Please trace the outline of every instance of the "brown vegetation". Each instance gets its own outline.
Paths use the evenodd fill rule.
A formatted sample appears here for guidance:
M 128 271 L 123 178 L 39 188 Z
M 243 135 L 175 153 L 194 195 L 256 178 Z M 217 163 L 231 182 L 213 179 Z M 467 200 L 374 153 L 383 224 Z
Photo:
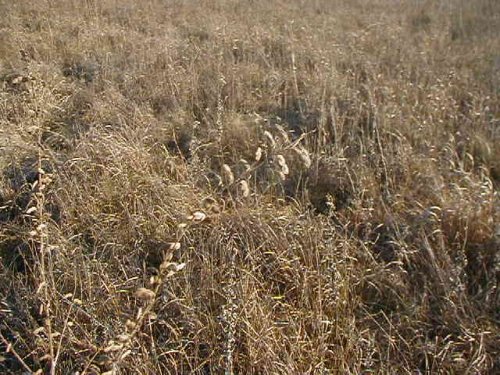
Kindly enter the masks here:
M 500 373 L 500 209 L 498 191 L 500 184 L 500 2 L 493 0 L 406 1 L 386 0 L 336 1 L 150 0 L 138 1 L 0 0 L 0 373 L 101 374 L 328 374 Z

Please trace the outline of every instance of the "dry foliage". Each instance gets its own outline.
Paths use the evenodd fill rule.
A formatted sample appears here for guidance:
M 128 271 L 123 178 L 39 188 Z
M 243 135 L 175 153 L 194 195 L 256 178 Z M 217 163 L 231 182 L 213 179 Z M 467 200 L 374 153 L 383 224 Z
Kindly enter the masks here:
M 500 374 L 500 209 L 498 192 L 500 184 L 500 2 L 495 0 L 399 1 L 146 0 L 142 1 L 0 0 L 0 361 L 1 373 L 96 374 L 371 374 Z

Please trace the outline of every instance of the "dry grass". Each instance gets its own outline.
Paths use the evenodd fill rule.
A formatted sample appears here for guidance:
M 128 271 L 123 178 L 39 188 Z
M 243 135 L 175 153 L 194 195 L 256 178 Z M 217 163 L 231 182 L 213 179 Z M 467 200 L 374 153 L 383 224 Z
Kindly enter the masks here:
M 500 204 L 500 98 L 500 3 L 494 0 L 386 1 L 145 0 L 141 1 L 0 1 L 0 373 L 97 374 L 328 374 L 483 374 L 500 372 Z

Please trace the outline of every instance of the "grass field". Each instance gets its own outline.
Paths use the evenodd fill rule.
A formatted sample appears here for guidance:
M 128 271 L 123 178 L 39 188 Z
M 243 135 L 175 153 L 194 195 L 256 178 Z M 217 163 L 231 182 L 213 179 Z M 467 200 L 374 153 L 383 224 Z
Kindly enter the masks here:
M 310 0 L 121 0 L 0 0 L 0 374 L 500 374 L 500 0 Z

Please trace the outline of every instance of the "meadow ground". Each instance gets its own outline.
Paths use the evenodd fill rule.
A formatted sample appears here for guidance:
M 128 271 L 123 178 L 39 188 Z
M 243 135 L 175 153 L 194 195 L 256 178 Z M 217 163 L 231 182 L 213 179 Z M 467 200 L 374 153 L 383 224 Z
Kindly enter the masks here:
M 356 0 L 250 0 L 102 0 L 0 0 L 0 372 L 50 374 L 491 374 L 500 373 L 500 209 L 498 192 L 500 184 L 500 1 Z

